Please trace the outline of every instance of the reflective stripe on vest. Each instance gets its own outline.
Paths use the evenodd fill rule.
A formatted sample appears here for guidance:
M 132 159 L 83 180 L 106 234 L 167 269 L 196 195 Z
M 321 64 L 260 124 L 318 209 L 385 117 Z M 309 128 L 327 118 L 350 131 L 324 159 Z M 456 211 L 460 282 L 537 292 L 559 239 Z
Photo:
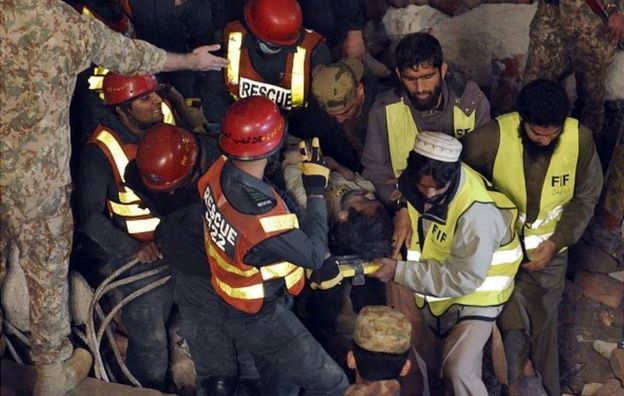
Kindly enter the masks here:
M 509 211 L 512 215 L 512 220 L 508 223 L 509 231 L 513 235 L 513 239 L 500 247 L 493 253 L 490 267 L 482 284 L 469 294 L 459 297 L 430 296 L 415 292 L 415 299 L 418 307 L 422 308 L 427 304 L 433 316 L 441 316 L 453 304 L 476 306 L 495 306 L 505 303 L 509 298 L 513 290 L 514 278 L 523 256 L 522 249 L 518 238 L 513 229 L 516 219 L 516 209 L 512 202 L 502 194 L 497 192 L 488 190 L 484 180 L 480 175 L 466 165 L 462 165 L 463 182 L 449 205 L 445 224 L 436 223 L 438 231 L 446 234 L 446 238 L 442 241 L 436 240 L 433 230 L 434 226 L 429 226 L 423 245 L 425 250 L 421 253 L 421 245 L 416 234 L 413 236 L 407 256 L 408 261 L 432 260 L 442 266 L 450 255 L 455 230 L 458 222 L 463 214 L 467 210 L 476 202 L 483 204 L 492 204 L 501 210 Z M 413 227 L 416 230 L 420 214 L 414 207 L 408 204 L 408 210 Z
M 522 121 L 518 113 L 510 113 L 497 117 L 500 133 L 500 141 L 493 168 L 493 183 L 517 205 L 520 212 L 517 227 L 518 231 L 523 237 L 524 244 L 527 251 L 533 250 L 552 235 L 567 203 L 571 200 L 574 194 L 579 147 L 579 122 L 572 118 L 567 118 L 555 149 L 550 160 L 549 166 L 541 190 L 539 211 L 535 221 L 531 223 L 526 222 L 527 199 L 526 182 L 524 172 L 524 160 L 522 139 L 517 134 Z
M 288 83 L 288 87 L 271 84 L 259 80 L 257 84 L 269 88 L 274 86 L 276 90 L 286 92 L 290 94 L 291 98 L 289 107 L 282 103 L 276 103 L 286 110 L 302 107 L 306 104 L 305 92 L 306 78 L 305 68 L 307 51 L 305 47 L 297 46 L 296 51 L 291 56 L 293 57 L 290 82 Z M 226 71 L 226 83 L 237 86 L 238 95 L 235 95 L 234 99 L 238 100 L 247 96 L 241 95 L 242 84 L 241 83 L 241 67 L 242 45 L 244 37 L 244 33 L 235 31 L 229 33 L 227 40 L 228 45 L 227 50 L 227 58 L 229 61 Z M 271 100 L 276 100 L 268 96 Z
M 159 218 L 153 217 L 149 209 L 140 207 L 141 200 L 130 188 L 125 185 L 124 173 L 129 161 L 127 156 L 116 137 L 109 131 L 105 129 L 100 129 L 94 139 L 103 144 L 110 155 L 106 157 L 114 161 L 110 165 L 116 167 L 116 172 L 112 172 L 119 177 L 118 184 L 123 185 L 124 191 L 118 188 L 118 203 L 107 198 L 107 207 L 111 215 L 115 215 L 121 217 L 125 223 L 128 233 L 134 236 L 137 234 L 152 233 L 160 222 Z
M 395 103 L 387 105 L 385 109 L 386 117 L 386 124 L 391 164 L 395 177 L 398 178 L 407 166 L 407 159 L 414 146 L 415 139 L 418 133 L 418 128 L 414 120 L 410 107 L 402 99 Z M 461 108 L 455 105 L 453 109 L 453 129 L 455 138 L 459 138 L 474 130 L 476 119 L 476 109 L 470 115 L 466 115 Z
M 218 295 L 235 308 L 248 313 L 258 312 L 262 307 L 264 296 L 264 282 L 282 278 L 290 294 L 298 294 L 304 286 L 304 269 L 288 262 L 279 262 L 257 268 L 244 263 L 244 259 L 249 250 L 262 241 L 298 227 L 298 222 L 295 214 L 289 213 L 284 203 L 274 190 L 274 197 L 277 202 L 276 206 L 263 215 L 247 215 L 239 212 L 229 204 L 220 187 L 221 172 L 227 159 L 221 156 L 199 180 L 198 187 L 205 205 L 204 239 L 212 275 L 212 282 Z M 228 236 L 219 239 L 219 233 Z

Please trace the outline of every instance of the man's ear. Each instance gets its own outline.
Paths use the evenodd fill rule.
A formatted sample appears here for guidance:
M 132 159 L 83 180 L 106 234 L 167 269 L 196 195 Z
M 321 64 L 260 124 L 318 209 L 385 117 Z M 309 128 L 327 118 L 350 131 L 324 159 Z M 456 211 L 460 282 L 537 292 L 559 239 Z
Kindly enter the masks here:
M 338 222 L 345 222 L 348 220 L 349 216 L 349 212 L 346 210 L 340 210 L 337 215 L 337 218 Z
M 441 69 L 441 78 L 444 79 L 448 71 L 448 64 L 444 62 L 441 66 L 440 71 Z
M 364 83 L 360 81 L 358 84 L 356 91 L 357 96 L 361 97 L 364 96 L 365 92 L 364 87 Z
M 352 350 L 349 350 L 347 354 L 347 364 L 348 368 L 355 370 L 356 368 L 356 361 Z
M 403 377 L 407 375 L 411 367 L 411 362 L 409 358 L 407 358 L 400 372 L 400 376 Z

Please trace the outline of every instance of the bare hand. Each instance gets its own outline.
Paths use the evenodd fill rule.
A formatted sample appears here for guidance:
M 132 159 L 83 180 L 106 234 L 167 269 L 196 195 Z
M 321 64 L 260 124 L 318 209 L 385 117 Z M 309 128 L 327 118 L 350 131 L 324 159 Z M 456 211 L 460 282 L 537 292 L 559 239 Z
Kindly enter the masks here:
M 541 270 L 547 266 L 550 262 L 557 251 L 555 244 L 550 240 L 546 240 L 539 245 L 531 254 L 531 261 L 526 263 L 522 264 L 523 268 L 530 271 L 537 271 Z
M 617 45 L 624 37 L 624 14 L 617 12 L 613 12 L 609 17 L 607 22 L 607 26 L 610 32 L 612 43 Z
M 151 263 L 163 258 L 162 255 L 157 245 L 153 242 L 145 242 L 139 246 L 135 252 L 131 257 L 137 259 L 141 263 Z
M 217 71 L 222 69 L 227 66 L 229 62 L 227 59 L 216 56 L 210 53 L 216 51 L 220 49 L 220 45 L 216 44 L 211 45 L 196 47 L 192 52 L 193 62 L 193 70 L 202 71 Z
M 362 30 L 352 30 L 347 32 L 347 34 L 343 44 L 343 57 L 348 58 L 355 58 L 362 59 L 366 53 L 366 49 L 363 37 Z
M 393 220 L 394 224 L 394 232 L 392 238 L 392 257 L 396 257 L 404 243 L 406 248 L 409 248 L 413 232 L 407 208 L 401 208 L 395 215 Z
M 380 268 L 376 271 L 368 275 L 371 277 L 376 278 L 385 283 L 391 281 L 394 277 L 397 265 L 397 261 L 393 259 L 385 258 L 379 258 L 372 261 L 380 265 Z

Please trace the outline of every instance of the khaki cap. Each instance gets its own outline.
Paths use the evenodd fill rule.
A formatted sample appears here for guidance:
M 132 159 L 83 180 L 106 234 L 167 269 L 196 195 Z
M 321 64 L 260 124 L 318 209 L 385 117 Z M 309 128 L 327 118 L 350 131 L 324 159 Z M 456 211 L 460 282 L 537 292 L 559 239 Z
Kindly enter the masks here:
M 353 58 L 349 58 L 323 67 L 315 74 L 312 83 L 312 92 L 321 107 L 328 113 L 337 113 L 345 109 L 355 96 L 357 88 L 364 74 L 364 68 L 363 64 L 360 60 Z
M 363 349 L 374 352 L 379 352 L 397 354 L 405 353 L 410 348 L 411 332 L 412 328 L 411 324 L 405 315 L 387 306 L 367 306 L 362 309 L 356 318 L 355 329 L 353 335 L 354 342 Z

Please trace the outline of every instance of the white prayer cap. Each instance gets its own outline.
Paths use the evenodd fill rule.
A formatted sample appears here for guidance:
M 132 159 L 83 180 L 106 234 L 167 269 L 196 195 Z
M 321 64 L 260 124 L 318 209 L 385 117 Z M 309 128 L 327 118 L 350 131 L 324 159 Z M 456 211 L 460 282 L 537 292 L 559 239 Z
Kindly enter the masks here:
M 462 150 L 462 145 L 456 138 L 440 132 L 434 132 L 425 131 L 418 133 L 415 142 L 414 151 L 426 157 L 443 162 L 454 162 L 458 161 Z

